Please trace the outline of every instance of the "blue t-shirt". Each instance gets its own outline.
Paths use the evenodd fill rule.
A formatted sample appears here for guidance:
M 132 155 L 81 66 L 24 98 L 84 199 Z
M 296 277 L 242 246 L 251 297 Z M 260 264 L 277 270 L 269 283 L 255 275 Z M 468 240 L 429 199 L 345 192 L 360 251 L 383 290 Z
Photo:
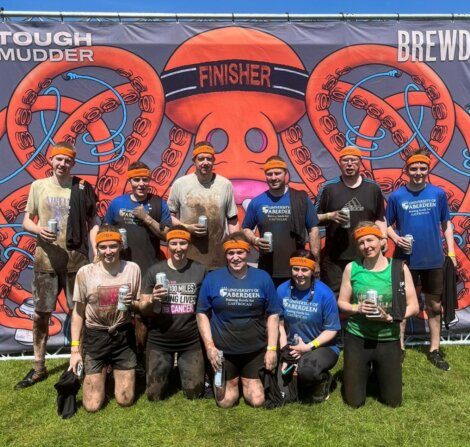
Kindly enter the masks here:
M 257 268 L 249 267 L 246 276 L 242 279 L 238 279 L 229 272 L 228 268 L 224 267 L 207 274 L 200 289 L 196 312 L 208 314 L 210 320 L 212 336 L 216 347 L 228 354 L 244 354 L 259 351 L 267 346 L 266 316 L 280 313 L 280 307 L 273 282 L 267 273 Z
M 414 239 L 411 256 L 405 255 L 400 248 L 396 247 L 394 256 L 401 259 L 409 259 L 409 268 L 414 269 L 430 269 L 442 267 L 444 263 L 443 244 L 441 234 L 441 223 L 450 220 L 449 208 L 446 195 L 444 190 L 431 184 L 427 184 L 424 189 L 417 191 L 411 191 L 404 185 L 389 195 L 386 211 L 386 218 L 389 225 L 395 225 L 397 234 L 401 236 L 411 234 Z
M 316 338 L 325 330 L 332 330 L 337 331 L 341 330 L 341 326 L 339 318 L 339 313 L 335 296 L 332 290 L 325 284 L 319 280 L 315 281 L 313 300 L 309 301 L 311 293 L 310 289 L 302 291 L 294 287 L 291 298 L 290 279 L 280 285 L 277 289 L 278 300 L 282 308 L 280 318 L 284 320 L 285 327 L 288 339 L 288 344 L 292 343 L 294 334 L 298 334 L 306 344 Z M 327 346 L 339 355 L 339 348 L 333 339 Z
M 125 194 L 112 200 L 109 206 L 103 221 L 127 230 L 127 236 L 129 249 L 123 252 L 122 258 L 137 263 L 141 269 L 143 276 L 148 268 L 157 262 L 160 258 L 160 241 L 156 235 L 139 219 L 131 213 L 138 206 L 143 205 L 147 213 L 156 220 L 158 220 L 161 226 L 171 226 L 171 217 L 168 206 L 165 201 L 161 198 L 161 216 L 156 216 L 155 204 L 156 196 L 149 195 L 144 201 L 137 202 L 131 199 L 130 194 Z
M 289 257 L 297 248 L 303 248 L 303 246 L 297 246 L 296 242 L 290 232 L 290 217 L 291 211 L 289 191 L 279 197 L 273 196 L 267 191 L 252 199 L 249 204 L 245 217 L 242 224 L 242 228 L 248 228 L 253 230 L 257 227 L 261 237 L 265 231 L 273 233 L 273 252 L 264 254 L 260 253 L 259 263 L 258 267 L 266 271 L 276 278 L 290 277 Z M 318 218 L 311 200 L 307 199 L 307 207 L 305 219 L 305 228 L 307 232 L 313 227 L 318 225 Z

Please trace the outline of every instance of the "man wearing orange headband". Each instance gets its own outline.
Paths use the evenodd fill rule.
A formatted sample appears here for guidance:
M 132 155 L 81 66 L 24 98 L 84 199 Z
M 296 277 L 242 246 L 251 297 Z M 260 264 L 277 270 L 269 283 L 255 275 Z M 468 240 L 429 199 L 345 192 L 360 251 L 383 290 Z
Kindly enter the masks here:
M 121 255 L 122 259 L 132 261 L 138 264 L 143 274 L 161 258 L 160 249 L 160 241 L 165 239 L 166 230 L 171 224 L 171 216 L 166 202 L 159 196 L 150 192 L 151 171 L 145 163 L 138 161 L 129 165 L 127 176 L 132 191 L 112 200 L 104 218 L 104 222 L 125 229 L 127 233 L 127 248 Z M 138 358 L 139 362 L 137 370 L 138 380 L 144 379 L 144 349 L 146 342 L 146 322 L 137 314 L 135 322 L 136 326 Z
M 318 219 L 312 203 L 305 192 L 288 187 L 288 171 L 286 162 L 280 156 L 272 156 L 265 161 L 264 170 L 269 190 L 252 199 L 248 207 L 242 227 L 247 237 L 259 250 L 259 267 L 269 273 L 272 277 L 276 286 L 290 278 L 289 255 L 295 250 L 304 247 L 307 234 L 311 252 L 318 260 L 319 250 L 319 242 Z M 273 237 L 273 247 L 263 236 L 265 232 L 271 232 Z M 260 237 L 256 237 L 254 233 L 255 228 L 258 229 Z
M 147 356 L 147 388 L 146 393 L 149 400 L 161 400 L 164 396 L 168 386 L 169 377 L 174 365 L 174 359 L 176 353 L 183 391 L 188 400 L 200 397 L 204 389 L 204 357 L 196 321 L 195 309 L 199 290 L 206 273 L 206 268 L 198 262 L 186 258 L 192 237 L 184 226 L 178 225 L 170 228 L 167 235 L 169 258 L 152 266 L 144 277 L 142 285 L 142 297 L 140 307 L 142 313 L 153 315 L 149 327 L 149 333 L 146 350 Z M 169 285 L 156 284 L 156 274 L 165 273 Z
M 50 315 L 55 310 L 58 295 L 64 291 L 69 309 L 73 307 L 72 299 L 75 276 L 80 267 L 88 263 L 89 242 L 98 228 L 96 220 L 96 197 L 90 184 L 79 178 L 71 175 L 71 170 L 75 163 L 75 149 L 69 142 L 62 142 L 55 145 L 50 152 L 50 158 L 53 176 L 34 181 L 31 185 L 23 221 L 23 229 L 37 236 L 37 245 L 35 253 L 32 292 L 35 308 L 33 323 L 34 368 L 14 387 L 18 389 L 26 388 L 46 378 L 45 355 L 48 336 Z
M 221 241 L 224 237 L 226 225 L 229 233 L 239 230 L 238 211 L 236 206 L 232 184 L 229 180 L 213 172 L 215 160 L 215 149 L 209 142 L 203 141 L 195 144 L 193 154 L 194 172 L 179 178 L 172 185 L 168 201 L 174 224 L 183 224 L 191 234 L 192 240 L 188 255 L 190 259 L 196 260 L 207 266 L 209 270 L 221 267 L 224 263 Z M 198 218 L 206 219 L 206 224 L 201 223 Z
M 98 260 L 81 268 L 77 274 L 73 298 L 74 304 L 71 325 L 71 351 L 70 366 L 76 374 L 78 363 L 83 363 L 85 376 L 83 387 L 83 406 L 87 411 L 96 412 L 101 408 L 105 400 L 106 371 L 109 365 L 113 368 L 116 402 L 123 407 L 133 404 L 134 396 L 136 357 L 134 328 L 132 324 L 130 311 L 136 310 L 135 300 L 139 299 L 141 280 L 140 269 L 136 263 L 121 260 L 122 239 L 117 227 L 105 224 L 99 230 L 96 237 Z M 123 287 L 127 287 L 127 291 L 122 291 Z
M 426 300 L 426 309 L 430 334 L 430 350 L 428 358 L 436 367 L 442 370 L 449 370 L 450 366 L 439 349 L 440 345 L 441 315 L 442 311 L 441 303 L 442 299 L 444 276 L 444 257 L 441 232 L 443 232 L 447 247 L 447 254 L 456 267 L 453 231 L 447 198 L 444 190 L 426 182 L 429 172 L 430 158 L 424 150 L 420 150 L 408 156 L 405 169 L 409 179 L 407 184 L 397 189 L 389 196 L 386 215 L 389 225 L 388 234 L 396 246 L 394 257 L 407 260 L 415 285 L 420 281 Z M 404 324 L 402 330 L 402 350 L 404 347 Z M 412 243 L 406 236 L 410 234 L 413 238 Z
M 353 228 L 362 220 L 374 221 L 386 235 L 386 224 L 384 216 L 385 211 L 383 195 L 378 185 L 360 174 L 361 158 L 361 151 L 353 146 L 349 146 L 339 151 L 339 167 L 342 175 L 325 183 L 322 187 L 317 198 L 316 206 L 320 222 L 326 226 L 326 233 L 325 246 L 322 253 L 321 270 L 321 279 L 338 295 L 345 266 L 357 256 L 356 246 L 352 232 Z M 342 210 L 347 207 L 349 211 L 349 218 Z

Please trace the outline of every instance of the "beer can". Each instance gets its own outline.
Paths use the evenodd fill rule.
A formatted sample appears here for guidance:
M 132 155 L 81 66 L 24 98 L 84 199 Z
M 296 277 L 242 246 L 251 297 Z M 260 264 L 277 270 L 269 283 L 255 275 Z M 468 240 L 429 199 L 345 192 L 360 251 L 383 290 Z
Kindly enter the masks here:
M 203 215 L 200 215 L 198 219 L 198 224 L 207 228 L 208 224 L 208 220 L 207 216 Z
M 347 207 L 343 207 L 340 211 L 341 213 L 346 215 L 348 220 L 347 221 L 346 223 L 341 224 L 341 227 L 347 229 L 349 229 L 351 225 L 350 220 L 350 209 Z
M 162 272 L 160 272 L 156 274 L 156 284 L 159 284 L 163 286 L 163 288 L 167 289 L 168 291 L 169 283 L 169 282 L 167 278 L 166 273 Z
M 80 362 L 77 364 L 76 371 L 77 371 L 76 374 L 79 379 L 82 379 L 83 377 L 83 364 L 84 363 Z
M 127 230 L 123 228 L 119 228 L 119 232 L 121 235 L 122 244 L 124 249 L 127 249 L 128 247 Z
M 378 306 L 378 292 L 375 290 L 371 289 L 366 291 L 366 300 L 371 303 L 377 306 Z M 381 313 L 380 312 L 377 308 L 376 312 L 373 313 L 373 315 L 378 315 Z
M 57 234 L 58 230 L 58 223 L 57 219 L 49 219 L 48 222 L 48 227 L 49 231 L 55 234 Z
M 272 252 L 273 250 L 273 234 L 270 232 L 265 232 L 263 235 L 263 239 L 269 242 L 270 245 L 269 252 Z
M 406 234 L 404 237 L 405 239 L 411 243 L 411 248 L 408 250 L 403 249 L 404 254 L 411 255 L 412 253 L 412 247 L 414 240 L 413 235 L 409 234 Z
M 130 287 L 128 285 L 124 285 L 119 288 L 118 295 L 118 310 L 121 311 L 127 311 L 128 309 L 126 305 L 123 302 L 125 298 L 130 291 Z

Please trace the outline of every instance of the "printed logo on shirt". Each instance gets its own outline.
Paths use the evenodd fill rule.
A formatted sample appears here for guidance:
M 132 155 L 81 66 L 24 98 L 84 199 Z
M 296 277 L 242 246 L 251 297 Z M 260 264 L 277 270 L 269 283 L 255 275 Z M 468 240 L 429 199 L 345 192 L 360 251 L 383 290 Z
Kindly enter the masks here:
M 352 211 L 359 212 L 364 210 L 365 209 L 364 207 L 356 197 L 354 197 L 343 206 L 349 208 L 351 212 Z
M 115 285 L 111 286 L 98 286 L 97 290 L 98 298 L 98 303 L 99 307 L 103 307 L 116 306 L 118 301 L 119 285 Z
M 287 221 L 291 213 L 291 207 L 288 205 L 266 205 L 261 208 L 262 213 L 267 216 L 270 221 Z
M 141 225 L 141 224 L 140 220 L 136 218 L 133 214 L 132 210 L 124 209 L 126 208 L 121 208 L 119 211 L 119 215 L 125 224 L 137 225 Z
M 170 282 L 169 287 L 169 292 L 168 296 L 162 299 L 162 313 L 167 314 L 183 314 L 194 313 L 196 299 L 197 287 L 195 283 L 185 283 L 175 284 Z
M 296 300 L 293 300 L 289 298 L 284 298 L 283 301 L 284 312 L 285 316 L 303 320 L 307 320 L 312 313 L 318 313 L 318 302 L 308 302 Z
M 260 298 L 260 293 L 259 289 L 235 288 L 222 287 L 219 291 L 220 296 L 225 299 L 227 306 L 251 306 L 256 300 Z
M 423 200 L 409 201 L 403 201 L 401 204 L 402 209 L 407 212 L 412 216 L 424 215 L 429 214 L 431 210 L 437 206 L 437 199 L 421 199 Z

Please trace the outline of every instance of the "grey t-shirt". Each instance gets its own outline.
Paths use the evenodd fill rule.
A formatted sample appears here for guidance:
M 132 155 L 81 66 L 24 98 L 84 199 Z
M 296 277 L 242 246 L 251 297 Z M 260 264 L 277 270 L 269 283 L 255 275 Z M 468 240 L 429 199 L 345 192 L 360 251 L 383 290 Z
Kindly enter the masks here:
M 226 227 L 226 220 L 235 217 L 238 213 L 234 197 L 232 184 L 229 180 L 219 175 L 215 175 L 211 182 L 201 184 L 195 174 L 189 174 L 176 180 L 172 186 L 168 201 L 169 210 L 175 214 L 180 221 L 187 224 L 197 224 L 199 216 L 204 215 L 208 218 L 208 235 L 204 237 L 192 237 L 192 242 L 188 254 L 189 258 L 200 262 L 212 270 L 224 266 L 225 262 L 222 247 L 222 240 L 224 236 Z
M 199 290 L 206 273 L 206 268 L 201 264 L 195 261 L 189 260 L 186 266 L 179 270 L 174 270 L 169 266 L 167 261 L 160 262 L 149 268 L 143 280 L 142 289 L 142 294 L 151 294 L 156 282 L 155 278 L 156 274 L 161 272 L 165 273 L 169 282 L 169 295 L 163 299 L 161 304 L 158 308 L 150 322 L 150 328 L 148 338 L 149 343 L 165 351 L 182 351 L 194 349 L 200 346 L 199 334 L 196 321 L 195 311 Z

